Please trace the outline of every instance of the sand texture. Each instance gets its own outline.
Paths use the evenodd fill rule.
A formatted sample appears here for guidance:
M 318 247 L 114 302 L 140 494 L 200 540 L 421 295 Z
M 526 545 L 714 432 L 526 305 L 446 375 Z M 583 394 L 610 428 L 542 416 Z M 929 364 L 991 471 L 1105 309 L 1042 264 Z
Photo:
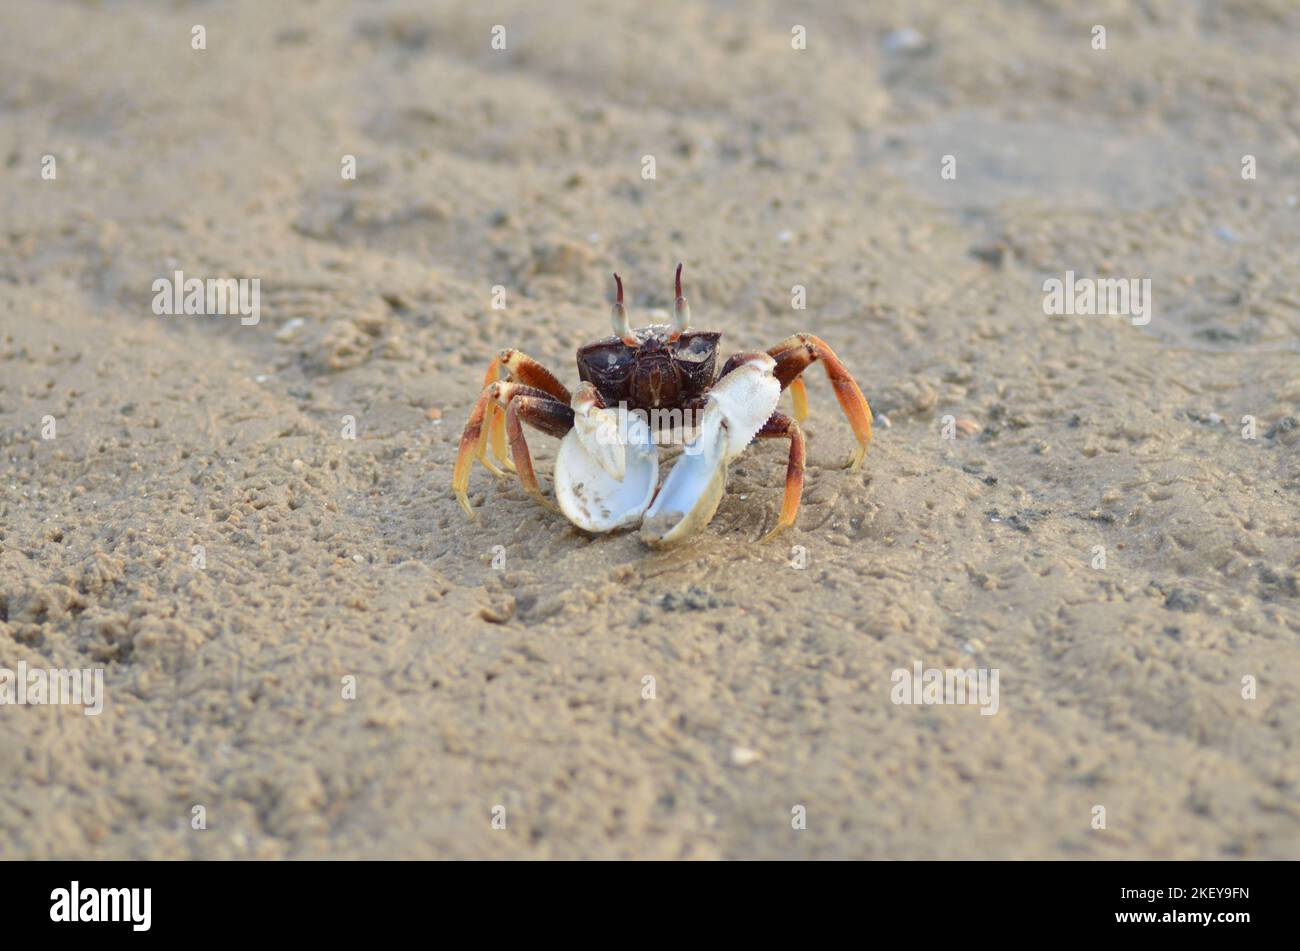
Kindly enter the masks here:
M 1300 858 L 1300 71 L 1300 7 L 1290 1 L 1077 3 L 494 3 L 88 3 L 6 0 L 0 13 L 0 667 L 103 668 L 108 700 L 99 717 L 72 706 L 0 706 L 0 858 L 642 857 L 647 858 Z M 448 486 L 461 430 L 497 348 L 520 348 L 575 385 L 575 348 L 608 332 L 613 270 L 623 275 L 635 319 L 672 306 L 672 267 L 682 260 L 695 326 L 724 332 L 723 353 L 766 348 L 801 330 L 829 341 L 883 416 L 862 469 L 844 470 L 854 440 L 820 367 L 810 370 L 807 483 L 796 527 L 761 546 L 780 509 L 786 444 L 765 439 L 736 462 L 714 522 L 688 547 L 654 553 L 631 532 L 591 538 L 477 466 L 466 519 Z M 155 315 L 152 282 L 174 273 L 260 280 L 260 317 Z M 1045 314 L 1043 281 L 1066 275 L 1151 280 L 1152 319 Z M 999 670 L 999 709 L 893 703 L 891 672 L 923 667 Z M 558 443 L 537 433 L 529 439 L 547 493 Z

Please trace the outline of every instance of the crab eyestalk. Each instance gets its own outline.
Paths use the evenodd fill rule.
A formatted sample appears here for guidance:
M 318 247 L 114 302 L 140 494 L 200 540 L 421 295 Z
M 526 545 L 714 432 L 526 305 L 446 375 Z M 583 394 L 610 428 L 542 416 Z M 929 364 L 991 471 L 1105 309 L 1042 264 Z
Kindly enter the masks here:
M 672 336 L 674 340 L 689 328 L 690 318 L 690 312 L 689 305 L 682 293 L 681 274 L 683 265 L 679 262 L 676 269 L 675 286 L 675 298 L 672 329 Z
M 631 347 L 638 347 L 638 340 L 631 327 L 628 312 L 624 302 L 623 286 L 620 277 L 615 273 L 614 278 L 616 282 L 617 292 L 616 301 L 611 310 L 611 323 L 614 335 L 622 339 L 625 344 Z

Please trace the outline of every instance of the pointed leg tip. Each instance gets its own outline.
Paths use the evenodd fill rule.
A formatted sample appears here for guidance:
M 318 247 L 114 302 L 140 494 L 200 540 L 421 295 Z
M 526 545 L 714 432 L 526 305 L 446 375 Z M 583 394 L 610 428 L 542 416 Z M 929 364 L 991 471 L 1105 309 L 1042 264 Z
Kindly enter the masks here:
M 759 544 L 766 544 L 778 536 L 784 533 L 789 526 L 788 525 L 777 523 L 779 524 L 766 534 L 759 540 Z
M 471 521 L 477 521 L 477 515 L 470 505 L 466 494 L 458 491 L 456 494 L 458 503 L 462 509 Z
M 526 494 L 534 500 L 538 504 L 547 510 L 555 514 L 563 514 L 558 505 L 552 502 L 539 492 L 528 491 Z

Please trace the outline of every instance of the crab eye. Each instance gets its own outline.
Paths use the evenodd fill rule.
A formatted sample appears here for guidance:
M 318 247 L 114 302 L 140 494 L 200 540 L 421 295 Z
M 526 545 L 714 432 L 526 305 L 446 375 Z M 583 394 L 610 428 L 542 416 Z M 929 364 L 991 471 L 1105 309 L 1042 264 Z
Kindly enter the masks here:
M 635 361 L 633 352 L 620 342 L 594 344 L 583 348 L 578 353 L 579 372 L 581 379 L 600 382 L 616 383 L 626 378 L 631 371 Z
M 680 360 L 688 362 L 703 362 L 711 358 L 715 350 L 715 343 L 703 335 L 689 338 L 683 338 L 677 347 L 675 355 Z

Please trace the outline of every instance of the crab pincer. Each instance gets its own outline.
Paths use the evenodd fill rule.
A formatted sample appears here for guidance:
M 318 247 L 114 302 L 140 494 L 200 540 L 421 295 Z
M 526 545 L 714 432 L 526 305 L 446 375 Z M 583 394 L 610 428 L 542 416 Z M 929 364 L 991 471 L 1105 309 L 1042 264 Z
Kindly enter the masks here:
M 781 388 L 773 373 L 775 362 L 768 354 L 757 353 L 733 369 L 710 390 L 696 435 L 687 443 L 642 520 L 640 534 L 642 541 L 653 547 L 669 547 L 687 539 L 708 524 L 717 510 L 725 489 L 729 464 L 746 449 L 774 412 L 781 394 Z
M 573 524 L 588 532 L 599 533 L 637 524 L 649 505 L 658 482 L 658 455 L 649 428 L 638 415 L 605 407 L 596 388 L 590 383 L 582 383 L 575 393 L 571 406 L 574 414 L 574 426 L 562 439 L 555 466 L 555 489 L 560 508 Z

